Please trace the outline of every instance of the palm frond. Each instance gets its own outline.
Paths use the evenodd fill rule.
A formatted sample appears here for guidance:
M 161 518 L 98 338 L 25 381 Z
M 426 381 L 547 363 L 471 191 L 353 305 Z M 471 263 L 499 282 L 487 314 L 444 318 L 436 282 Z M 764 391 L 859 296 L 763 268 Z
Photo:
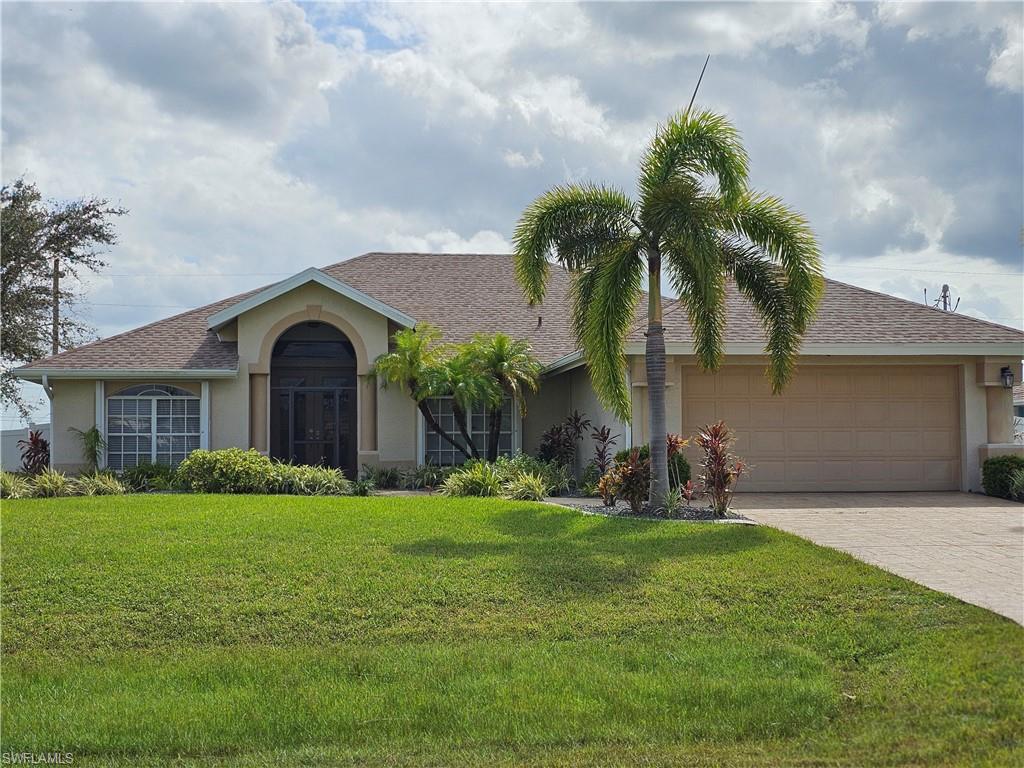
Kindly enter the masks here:
M 766 373 L 772 385 L 773 392 L 779 393 L 792 377 L 799 353 L 801 333 L 795 323 L 786 286 L 786 275 L 781 266 L 764 256 L 759 248 L 732 237 L 726 237 L 721 240 L 723 259 L 727 272 L 734 278 L 738 289 L 750 302 L 759 316 L 767 334 L 766 350 L 769 357 L 769 363 Z
M 517 224 L 513 237 L 516 276 L 530 304 L 543 301 L 549 269 L 549 259 L 553 258 L 571 271 L 586 269 L 605 247 L 629 235 L 631 230 L 634 208 L 632 201 L 623 193 L 613 188 L 595 185 L 566 185 L 555 187 L 533 201 L 526 209 Z
M 730 204 L 744 192 L 747 180 L 749 160 L 737 130 L 724 116 L 709 111 L 677 113 L 658 129 L 644 153 L 641 163 L 640 190 L 645 201 L 664 184 L 674 178 L 689 177 L 693 179 L 708 176 L 716 178 L 721 196 Z
M 624 343 L 627 335 L 633 327 L 637 303 L 642 292 L 645 264 L 640 251 L 640 244 L 635 241 L 624 241 L 616 248 L 607 250 L 595 268 L 596 276 L 584 283 L 589 302 L 586 307 L 577 307 L 584 312 L 583 322 L 576 321 L 583 353 L 588 366 L 595 393 L 601 403 L 624 421 L 630 419 L 631 401 L 625 378 L 626 366 Z M 577 302 L 583 297 L 577 288 Z
M 712 229 L 708 227 L 693 226 L 685 235 L 681 234 L 669 241 L 663 251 L 663 264 L 680 302 L 685 309 L 692 329 L 695 356 L 701 368 L 714 371 L 721 363 L 723 353 L 725 320 L 725 275 L 720 253 Z
M 813 317 L 824 288 L 820 251 L 815 237 L 804 217 L 786 206 L 779 198 L 761 193 L 749 192 L 741 197 L 731 215 L 731 229 L 762 249 L 767 257 L 781 265 L 786 274 L 786 290 L 795 325 L 799 333 L 803 333 Z

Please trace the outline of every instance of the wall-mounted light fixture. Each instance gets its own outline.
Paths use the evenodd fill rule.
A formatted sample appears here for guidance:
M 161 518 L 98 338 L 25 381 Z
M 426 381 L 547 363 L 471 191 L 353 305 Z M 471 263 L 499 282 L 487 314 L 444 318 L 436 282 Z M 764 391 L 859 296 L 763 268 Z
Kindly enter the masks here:
M 1009 366 L 1001 368 L 1000 377 L 1003 388 L 1008 389 L 1012 389 L 1014 385 L 1014 375 L 1012 370 Z

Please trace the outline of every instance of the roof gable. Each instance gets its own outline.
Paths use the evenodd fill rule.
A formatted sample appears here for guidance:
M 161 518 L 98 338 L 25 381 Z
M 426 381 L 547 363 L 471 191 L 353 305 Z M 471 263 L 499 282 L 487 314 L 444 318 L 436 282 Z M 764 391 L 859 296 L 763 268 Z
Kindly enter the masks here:
M 244 299 L 208 317 L 207 325 L 210 330 L 219 330 L 241 315 L 308 283 L 315 283 L 368 308 L 404 327 L 412 327 L 416 322 L 413 318 L 389 305 L 316 268 L 311 267 L 291 277 L 258 291 Z

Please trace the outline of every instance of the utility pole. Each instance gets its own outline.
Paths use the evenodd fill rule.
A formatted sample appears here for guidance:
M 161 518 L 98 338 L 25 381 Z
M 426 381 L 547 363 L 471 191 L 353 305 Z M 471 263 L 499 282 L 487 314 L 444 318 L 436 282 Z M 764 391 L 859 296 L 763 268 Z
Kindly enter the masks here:
M 51 342 L 52 354 L 55 355 L 59 352 L 59 302 L 60 298 L 59 291 L 59 283 L 60 273 L 59 256 L 54 256 L 53 263 L 52 286 L 52 337 Z

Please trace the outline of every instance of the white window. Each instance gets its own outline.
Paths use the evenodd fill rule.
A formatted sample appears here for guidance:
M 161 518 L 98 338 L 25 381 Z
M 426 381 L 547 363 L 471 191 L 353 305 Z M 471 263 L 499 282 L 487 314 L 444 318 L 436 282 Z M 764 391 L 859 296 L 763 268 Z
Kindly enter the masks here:
M 465 462 L 465 457 L 428 426 L 424 424 L 424 461 L 443 466 L 459 464 Z M 455 421 L 451 397 L 431 398 L 428 403 L 432 413 L 444 431 L 464 448 L 466 444 Z M 466 415 L 470 433 L 481 457 L 486 457 L 488 435 L 488 420 L 486 409 L 481 406 L 476 406 Z M 511 398 L 506 398 L 503 404 L 501 431 L 499 436 L 498 455 L 512 455 L 514 450 L 513 405 Z
M 106 431 L 107 448 L 106 453 L 107 467 L 118 470 L 144 463 L 155 463 L 176 466 L 192 451 L 200 447 L 200 398 L 188 391 L 174 386 L 154 384 L 129 387 L 107 398 Z

